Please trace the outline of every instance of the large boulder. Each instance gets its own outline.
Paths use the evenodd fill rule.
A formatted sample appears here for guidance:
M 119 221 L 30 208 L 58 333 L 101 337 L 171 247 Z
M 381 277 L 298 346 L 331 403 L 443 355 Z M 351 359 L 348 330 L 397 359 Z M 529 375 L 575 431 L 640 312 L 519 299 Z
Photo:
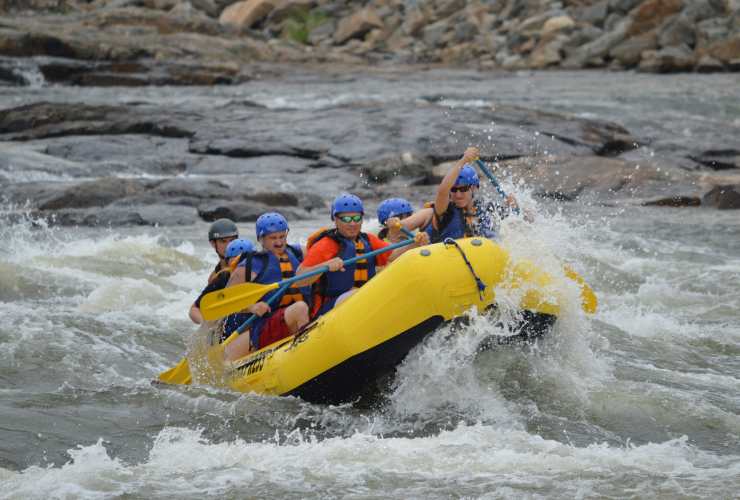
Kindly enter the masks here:
M 645 0 L 642 4 L 631 13 L 630 22 L 627 32 L 627 36 L 632 36 L 647 32 L 659 26 L 669 17 L 680 12 L 684 4 L 684 0 Z
M 145 191 L 152 183 L 133 179 L 123 179 L 112 177 L 107 177 L 70 186 L 58 192 L 39 204 L 39 208 L 43 210 L 56 210 L 64 208 L 77 208 L 100 207 L 108 205 L 116 201 Z
M 730 38 L 713 43 L 704 50 L 702 52 L 707 54 L 721 61 L 726 64 L 733 63 L 740 60 L 740 32 Z
M 334 35 L 334 42 L 337 44 L 342 44 L 351 39 L 357 38 L 361 38 L 370 31 L 375 28 L 383 28 L 383 22 L 374 10 L 370 8 L 366 8 L 356 12 L 350 16 L 343 19 L 338 24 L 337 29 Z
M 244 0 L 233 4 L 226 8 L 221 14 L 218 21 L 223 25 L 231 26 L 240 29 L 249 28 L 266 18 L 275 7 L 276 0 Z
M 658 42 L 661 48 L 685 45 L 692 48 L 696 45 L 696 32 L 694 23 L 689 20 L 685 17 L 679 15 L 672 18 L 662 25 L 658 37 Z
M 635 37 L 629 38 L 625 40 L 610 50 L 609 55 L 614 59 L 626 67 L 631 67 L 636 66 L 640 62 L 643 52 L 657 48 L 657 34 L 653 31 Z
M 658 73 L 685 72 L 693 69 L 697 61 L 696 57 L 690 49 L 685 46 L 679 47 L 669 47 L 656 51 L 644 51 L 639 66 L 640 71 Z

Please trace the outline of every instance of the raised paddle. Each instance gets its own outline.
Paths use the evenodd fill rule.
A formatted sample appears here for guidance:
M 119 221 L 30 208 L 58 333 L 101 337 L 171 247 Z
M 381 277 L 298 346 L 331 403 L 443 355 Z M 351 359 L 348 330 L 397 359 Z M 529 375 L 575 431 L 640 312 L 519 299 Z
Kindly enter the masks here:
M 209 293 L 202 298 L 200 307 L 203 317 L 208 320 L 213 320 L 244 309 L 255 303 L 268 292 L 322 273 L 329 271 L 329 266 L 323 266 L 317 269 L 271 284 L 245 283 Z M 347 266 L 359 261 L 412 244 L 415 240 L 412 238 L 343 261 L 343 265 Z
M 503 198 L 507 198 L 507 195 L 495 177 L 490 171 L 482 160 L 478 159 L 475 161 L 481 170 L 488 178 L 494 186 L 498 192 Z M 511 207 L 515 214 L 519 214 L 519 207 L 515 205 L 516 206 Z
M 191 384 L 192 378 L 189 368 L 188 359 L 184 356 L 176 366 L 160 374 L 158 380 L 164 383 L 186 385 Z M 245 321 L 233 332 L 241 334 L 254 323 L 259 316 L 253 314 Z M 281 294 L 281 292 L 287 289 L 289 284 L 280 288 L 277 293 L 268 299 L 267 304 L 272 306 Z

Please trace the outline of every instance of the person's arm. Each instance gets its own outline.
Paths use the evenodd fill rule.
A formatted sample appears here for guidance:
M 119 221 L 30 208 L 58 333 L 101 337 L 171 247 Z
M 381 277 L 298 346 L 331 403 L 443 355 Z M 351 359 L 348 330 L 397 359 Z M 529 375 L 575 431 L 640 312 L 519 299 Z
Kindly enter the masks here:
M 455 164 L 445 176 L 438 187 L 434 210 L 437 216 L 440 217 L 445 213 L 448 207 L 450 199 L 450 191 L 458 177 L 461 169 L 467 163 L 471 163 L 480 156 L 479 148 L 474 147 L 468 147 L 461 158 Z
M 226 287 L 230 287 L 236 285 L 241 284 L 246 282 L 245 276 L 246 274 L 246 266 L 239 266 L 232 272 Z
M 189 312 L 189 316 L 192 322 L 196 324 L 202 324 L 203 320 L 203 318 L 200 309 L 194 304 L 192 304 L 190 309 Z
M 320 268 L 324 266 L 328 266 L 330 272 L 344 270 L 343 261 L 336 255 L 339 250 L 338 244 L 331 245 L 331 240 L 323 239 L 313 245 L 306 253 L 303 261 L 296 271 L 296 275 L 308 273 Z M 294 283 L 295 286 L 300 287 L 309 286 L 318 280 L 323 273 L 299 281 Z
M 424 208 L 414 213 L 410 216 L 402 220 L 401 223 L 408 231 L 421 230 L 427 226 L 431 221 L 433 215 L 434 209 L 430 207 L 428 208 Z

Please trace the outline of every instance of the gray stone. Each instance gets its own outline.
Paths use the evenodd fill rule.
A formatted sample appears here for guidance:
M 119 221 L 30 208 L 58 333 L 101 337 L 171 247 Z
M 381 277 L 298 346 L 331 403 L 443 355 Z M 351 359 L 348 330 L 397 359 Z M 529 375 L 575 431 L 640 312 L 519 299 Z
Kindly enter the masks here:
M 710 45 L 729 36 L 728 20 L 725 18 L 714 18 L 701 21 L 696 25 L 697 45 L 700 47 Z
M 702 55 L 696 65 L 696 71 L 700 73 L 708 73 L 721 72 L 725 69 L 723 64 L 719 61 L 707 55 Z
M 643 52 L 649 50 L 653 50 L 657 48 L 657 41 L 655 33 L 649 33 L 640 36 L 629 38 L 625 40 L 610 50 L 609 55 L 620 63 L 626 67 L 632 67 L 639 64 Z
M 658 44 L 662 47 L 672 47 L 684 45 L 693 48 L 696 43 L 696 36 L 694 24 L 683 16 L 678 15 L 666 21 L 659 29 Z
M 583 7 L 577 10 L 577 16 L 580 21 L 597 26 L 602 27 L 608 15 L 608 0 L 601 0 L 591 5 Z
M 639 66 L 640 71 L 658 73 L 686 72 L 692 70 L 696 62 L 695 56 L 689 48 L 685 46 L 663 48 L 658 51 L 645 51 Z
M 724 185 L 716 186 L 708 192 L 702 197 L 702 204 L 715 207 L 719 209 L 740 209 L 740 184 L 733 185 Z
M 582 66 L 590 60 L 607 55 L 610 50 L 625 39 L 628 24 L 628 20 L 624 19 L 618 24 L 614 30 L 606 33 L 600 37 L 593 41 L 584 45 L 575 51 L 569 58 L 572 64 Z
M 628 12 L 641 3 L 644 0 L 609 0 L 609 9 L 614 12 L 624 13 Z
M 681 16 L 691 23 L 695 23 L 720 16 L 724 16 L 727 12 L 724 0 L 689 0 L 685 5 L 681 13 Z
M 427 46 L 432 47 L 438 47 L 441 43 L 443 38 L 449 27 L 448 23 L 446 21 L 442 20 L 427 26 L 422 30 L 422 37 Z

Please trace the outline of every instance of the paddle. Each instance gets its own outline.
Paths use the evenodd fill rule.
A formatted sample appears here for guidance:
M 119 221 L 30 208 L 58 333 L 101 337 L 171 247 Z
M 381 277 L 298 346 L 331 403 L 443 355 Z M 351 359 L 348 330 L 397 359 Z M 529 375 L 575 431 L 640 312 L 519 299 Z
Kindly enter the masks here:
M 503 198 L 507 198 L 507 195 L 495 177 L 490 171 L 482 160 L 478 159 L 477 158 L 476 162 L 479 167 L 488 178 L 494 186 L 498 192 Z M 515 214 L 519 214 L 519 207 L 515 205 L 516 206 L 511 207 Z
M 204 318 L 208 320 L 216 319 L 241 310 L 259 301 L 261 297 L 273 290 L 329 271 L 329 266 L 323 266 L 317 269 L 271 284 L 245 283 L 209 293 L 201 299 L 201 312 Z M 359 261 L 414 243 L 415 239 L 411 238 L 365 254 L 343 261 L 343 265 L 347 266 Z
M 157 380 L 169 384 L 176 384 L 187 385 L 192 383 L 192 377 L 189 368 L 188 359 L 184 356 L 176 366 L 160 374 Z M 251 326 L 259 316 L 253 314 L 236 329 L 233 333 L 241 334 Z M 280 296 L 282 292 L 290 286 L 285 284 L 278 292 L 268 299 L 266 303 L 271 307 Z

